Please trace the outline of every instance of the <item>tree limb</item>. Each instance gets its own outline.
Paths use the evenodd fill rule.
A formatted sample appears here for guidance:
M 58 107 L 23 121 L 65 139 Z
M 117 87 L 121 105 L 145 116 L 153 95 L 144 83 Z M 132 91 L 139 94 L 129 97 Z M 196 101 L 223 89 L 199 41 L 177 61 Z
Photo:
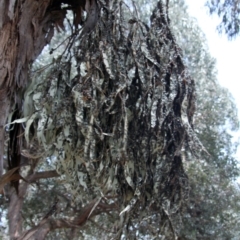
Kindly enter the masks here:
M 84 225 L 88 219 L 105 212 L 116 210 L 118 209 L 117 205 L 115 203 L 109 204 L 107 204 L 100 202 L 97 207 L 96 206 L 92 212 L 92 210 L 95 205 L 98 201 L 100 199 L 95 199 L 97 200 L 94 200 L 84 207 L 81 211 L 77 213 L 73 220 L 61 219 L 57 219 L 51 218 L 53 217 L 43 219 L 37 226 L 27 231 L 20 237 L 16 240 L 27 240 L 31 238 L 32 236 L 36 240 L 41 240 L 45 239 L 46 235 L 51 231 L 62 228 L 78 228 Z
M 27 178 L 28 182 L 32 183 L 40 179 L 44 179 L 49 178 L 59 177 L 60 175 L 54 170 L 49 171 L 37 172 L 36 172 L 31 175 Z

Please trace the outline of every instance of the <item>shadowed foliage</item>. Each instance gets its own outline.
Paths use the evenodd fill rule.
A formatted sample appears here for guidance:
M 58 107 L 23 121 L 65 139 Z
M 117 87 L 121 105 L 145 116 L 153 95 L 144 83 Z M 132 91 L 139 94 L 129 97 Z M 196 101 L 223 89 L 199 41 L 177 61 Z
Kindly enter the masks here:
M 150 28 L 138 19 L 138 12 L 133 4 L 131 8 L 121 1 L 115 1 L 111 3 L 98 2 L 92 1 L 90 6 L 92 17 L 88 16 L 82 31 L 78 32 L 76 28 L 68 39 L 62 54 L 44 71 L 38 72 L 33 79 L 32 83 L 25 94 L 29 97 L 23 109 L 32 108 L 28 111 L 25 134 L 28 145 L 37 139 L 45 153 L 46 158 L 52 155 L 56 156 L 58 173 L 66 175 L 65 181 L 70 182 L 72 186 L 71 193 L 75 202 L 80 200 L 86 203 L 96 197 L 100 199 L 106 195 L 117 195 L 117 202 L 120 206 L 121 226 L 116 234 L 121 235 L 125 227 L 129 228 L 129 224 L 135 222 L 134 213 L 142 212 L 142 216 L 146 217 L 150 213 L 161 212 L 162 222 L 169 222 L 174 233 L 179 227 L 178 213 L 182 202 L 188 197 L 188 181 L 182 165 L 181 152 L 183 146 L 188 145 L 193 151 L 201 146 L 192 130 L 191 124 L 194 108 L 194 85 L 192 80 L 186 75 L 181 58 L 181 53 L 170 30 L 163 5 L 159 2 L 150 19 L 151 23 Z M 83 198 L 84 192 L 90 196 Z

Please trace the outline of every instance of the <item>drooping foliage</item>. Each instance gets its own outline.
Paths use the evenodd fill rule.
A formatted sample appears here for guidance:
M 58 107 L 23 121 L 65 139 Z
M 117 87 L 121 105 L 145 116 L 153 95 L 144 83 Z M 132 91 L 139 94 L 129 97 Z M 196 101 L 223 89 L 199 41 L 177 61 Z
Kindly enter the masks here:
M 66 45 L 62 54 L 48 67 L 35 72 L 32 76 L 33 81 L 25 93 L 24 109 L 26 122 L 25 135 L 28 146 L 38 141 L 39 147 L 44 153 L 44 157 L 55 157 L 59 174 L 65 176 L 65 182 L 71 184 L 70 192 L 76 204 L 80 201 L 86 203 L 99 196 L 99 203 L 109 195 L 116 195 L 120 209 L 120 224 L 116 235 L 126 234 L 139 222 L 144 225 L 144 219 L 155 214 L 159 215 L 160 226 L 156 231 L 159 235 L 168 225 L 174 234 L 178 232 L 180 223 L 179 214 L 183 201 L 186 201 L 188 194 L 188 180 L 182 165 L 182 148 L 190 149 L 194 152 L 203 149 L 192 129 L 192 121 L 194 110 L 194 83 L 186 72 L 182 60 L 181 52 L 169 27 L 166 10 L 160 0 L 150 19 L 150 27 L 140 20 L 138 16 L 138 10 L 134 4 L 129 6 L 118 0 L 112 2 L 104 1 L 91 1 L 87 18 L 84 27 L 80 31 L 72 25 L 72 35 L 64 41 Z
M 134 193 L 130 186 L 123 194 L 111 194 L 110 190 L 105 195 L 95 191 L 79 190 L 75 196 L 76 207 L 71 204 L 71 187 L 69 183 L 73 183 L 76 188 L 78 179 L 73 182 L 70 174 L 64 181 L 57 179 L 44 178 L 44 174 L 53 172 L 54 164 L 57 160 L 52 140 L 51 133 L 59 134 L 64 127 L 61 122 L 64 117 L 62 100 L 60 93 L 53 99 L 49 97 L 39 99 L 42 90 L 47 95 L 55 96 L 58 91 L 51 87 L 52 80 L 57 82 L 57 89 L 64 78 L 69 88 L 69 94 L 66 98 L 69 104 L 75 107 L 74 100 L 69 102 L 68 97 L 74 99 L 71 90 L 78 82 L 79 77 L 86 77 L 86 61 L 80 61 L 80 64 L 76 64 L 76 53 L 79 47 L 69 51 L 69 55 L 63 53 L 69 44 L 81 46 L 78 34 L 79 29 L 65 23 L 65 28 L 75 34 L 68 36 L 65 31 L 57 34 L 49 47 L 52 54 L 48 56 L 46 48 L 42 57 L 44 63 L 38 71 L 39 63 L 35 64 L 32 75 L 34 80 L 25 94 L 25 106 L 23 110 L 29 121 L 26 130 L 29 135 L 29 149 L 20 152 L 24 157 L 28 158 L 32 168 L 26 176 L 29 182 L 28 188 L 21 213 L 24 229 L 33 229 L 27 232 L 26 237 L 35 233 L 38 237 L 44 229 L 44 221 L 51 224 L 50 232 L 45 239 L 67 239 L 76 237 L 82 239 L 109 239 L 116 234 L 128 220 L 127 229 L 123 229 L 123 233 L 130 239 L 173 239 L 173 235 L 169 229 L 178 225 L 181 221 L 175 216 L 170 216 L 173 225 L 169 224 L 169 219 L 161 205 L 163 201 L 156 202 L 142 211 L 141 202 L 126 216 L 127 211 L 121 214 L 122 221 L 116 222 L 119 218 L 119 214 L 133 197 Z M 238 239 L 239 233 L 238 227 L 239 197 L 239 190 L 232 186 L 231 180 L 236 174 L 235 160 L 233 156 L 234 149 L 227 127 L 235 128 L 237 124 L 236 110 L 228 92 L 220 87 L 216 80 L 215 62 L 209 55 L 206 44 L 205 38 L 193 20 L 189 19 L 183 1 L 170 1 L 168 14 L 171 21 L 170 26 L 182 51 L 182 58 L 191 76 L 196 79 L 197 105 L 194 121 L 194 128 L 210 155 L 201 155 L 196 158 L 188 152 L 184 152 L 183 163 L 190 182 L 190 189 L 189 200 L 185 202 L 182 216 L 183 222 L 181 230 L 178 234 L 180 239 Z M 139 19 L 150 26 L 150 20 L 146 13 L 151 11 L 156 1 L 151 5 L 150 1 L 136 2 L 141 11 L 137 13 Z M 45 124 L 46 131 L 36 133 L 42 107 L 46 109 L 48 119 L 52 126 Z M 125 21 L 135 25 L 140 21 L 135 19 L 136 12 L 131 15 L 129 8 L 125 13 Z M 50 110 L 45 106 L 50 106 L 52 102 L 56 103 L 59 115 L 55 116 L 49 117 Z M 37 137 L 42 135 L 46 140 L 47 150 L 37 142 Z M 1 196 L 2 216 L 6 213 L 4 207 L 7 203 Z M 32 101 L 41 102 L 40 109 L 36 111 Z M 73 23 L 76 27 L 76 20 L 80 16 L 75 11 Z M 42 175 L 42 179 L 33 181 L 33 177 Z M 94 28 L 89 18 L 87 25 L 92 29 Z M 130 9 L 134 11 L 134 5 L 128 2 Z M 73 110 L 73 123 L 75 119 L 76 110 Z M 106 75 L 105 64 L 102 62 L 102 66 Z M 62 28 L 62 23 L 59 19 L 58 26 Z M 21 182 L 19 187 L 23 187 L 26 182 Z M 29 119 L 33 112 L 38 114 Z M 44 86 L 44 81 L 48 82 L 49 86 Z M 46 161 L 45 156 L 53 156 Z M 37 162 L 39 158 L 43 158 L 43 162 Z M 62 9 L 71 9 L 68 5 Z M 21 134 L 15 132 L 18 139 Z M 57 118 L 61 121 L 56 126 Z M 99 16 L 94 14 L 93 18 L 99 18 Z M 87 35 L 83 42 L 87 43 Z M 101 214 L 93 218 L 96 214 L 101 212 Z M 57 226 L 60 221 L 64 224 Z M 56 177 L 56 173 L 49 175 Z M 22 166 L 21 173 L 25 172 Z M 82 225 L 86 220 L 88 224 Z M 48 62 L 51 57 L 53 62 Z M 12 145 L 12 149 L 18 149 Z M 160 202 L 160 208 L 156 204 Z M 175 225 L 176 220 L 180 221 Z M 68 61 L 71 66 L 70 71 Z M 51 100 L 48 104 L 46 100 Z M 15 129 L 11 125 L 11 130 Z M 80 70 L 76 68 L 80 66 Z
M 221 22 L 218 27 L 218 31 L 221 33 L 225 33 L 230 39 L 237 36 L 239 34 L 240 18 L 240 14 L 239 16 L 240 10 L 240 4 L 238 0 L 226 0 L 222 1 L 218 0 L 210 0 L 212 1 L 207 1 L 206 6 L 209 8 L 210 14 L 216 13 L 221 19 Z
M 239 122 L 237 114 L 237 109 L 234 100 L 229 92 L 219 84 L 217 80 L 216 61 L 210 56 L 205 35 L 202 32 L 197 25 L 196 21 L 188 16 L 187 9 L 183 1 L 173 1 L 169 11 L 172 27 L 177 40 L 183 51 L 184 62 L 188 68 L 189 73 L 196 81 L 196 110 L 194 120 L 195 131 L 209 154 L 195 158 L 195 162 L 185 161 L 186 171 L 189 177 L 190 187 L 189 201 L 186 206 L 186 211 L 183 217 L 183 225 L 180 236 L 183 239 L 239 239 L 239 232 L 236 227 L 239 223 L 239 205 L 237 204 L 239 197 L 239 188 L 233 181 L 239 175 L 238 162 L 235 155 L 237 144 L 234 143 L 231 131 L 237 130 L 239 126 Z
M 210 155 L 202 155 L 197 157 L 187 153 L 184 164 L 190 183 L 189 199 L 186 203 L 182 218 L 183 223 L 179 239 L 239 239 L 239 232 L 236 227 L 239 223 L 239 204 L 237 204 L 239 197 L 239 188 L 233 181 L 239 175 L 238 162 L 235 155 L 237 144 L 234 143 L 231 131 L 237 130 L 239 125 L 235 103 L 230 93 L 219 84 L 217 80 L 216 61 L 210 56 L 205 35 L 199 28 L 195 20 L 188 15 L 186 3 L 178 0 L 169 2 L 169 17 L 171 21 L 170 26 L 183 53 L 183 60 L 190 75 L 195 79 L 196 93 L 196 109 L 194 117 L 194 129 L 199 138 Z M 147 9 L 153 7 L 155 1 L 153 0 L 152 4 L 144 0 L 137 3 Z M 142 18 L 147 18 L 146 11 L 142 11 Z
M 210 55 L 205 35 L 199 28 L 196 22 L 188 16 L 186 7 L 183 1 L 173 1 L 173 5 L 170 9 L 170 14 L 172 21 L 172 28 L 178 42 L 182 49 L 184 57 L 183 60 L 187 68 L 190 75 L 195 79 L 196 91 L 196 113 L 194 119 L 194 127 L 199 138 L 210 155 L 203 156 L 209 164 L 211 164 L 225 172 L 226 178 L 233 178 L 237 175 L 236 166 L 236 160 L 233 156 L 236 150 L 232 138 L 231 131 L 237 130 L 239 126 L 239 120 L 237 114 L 237 109 L 231 93 L 220 85 L 217 79 L 216 60 Z M 178 30 L 182 28 L 186 29 L 184 31 Z

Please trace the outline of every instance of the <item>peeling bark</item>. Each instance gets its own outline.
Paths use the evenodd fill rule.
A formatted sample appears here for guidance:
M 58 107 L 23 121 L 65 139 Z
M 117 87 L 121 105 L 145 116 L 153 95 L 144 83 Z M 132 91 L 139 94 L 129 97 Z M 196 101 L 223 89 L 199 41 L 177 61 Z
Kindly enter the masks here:
M 79 24 L 81 20 L 81 14 L 85 4 L 84 0 L 77 1 L 65 0 L 66 1 L 52 0 L 36 1 L 28 0 L 24 1 L 8 0 L 0 0 L 0 83 L 0 158 L 0 175 L 2 175 L 3 157 L 4 151 L 3 147 L 4 137 L 4 127 L 8 114 L 11 110 L 9 107 L 11 103 L 12 107 L 18 101 L 18 106 L 21 110 L 22 98 L 22 93 L 28 82 L 28 73 L 29 67 L 41 52 L 44 47 L 49 43 L 54 33 L 54 27 L 63 27 L 63 21 L 65 17 L 66 11 L 61 9 L 61 3 L 67 3 L 72 6 L 72 9 L 75 14 L 75 25 Z
M 4 140 L 5 131 L 4 126 L 6 124 L 7 116 L 11 110 L 10 105 L 14 106 L 14 103 L 18 102 L 18 105 L 21 109 L 21 95 L 28 81 L 28 70 L 29 66 L 36 58 L 42 50 L 45 45 L 50 41 L 53 34 L 53 24 L 50 17 L 51 12 L 47 12 L 51 0 L 39 1 L 28 0 L 24 1 L 8 0 L 1 0 L 0 3 L 0 84 L 0 167 L 0 175 L 3 174 Z M 22 229 L 21 212 L 24 196 L 27 189 L 27 185 L 23 184 L 18 196 L 14 189 L 10 189 L 9 222 L 9 232 L 12 239 L 18 237 Z
M 22 97 L 24 90 L 28 83 L 28 73 L 29 67 L 41 52 L 44 47 L 49 43 L 54 33 L 54 27 L 63 28 L 63 21 L 67 11 L 60 8 L 62 3 L 67 3 L 73 11 L 75 16 L 74 23 L 76 28 L 79 23 L 82 24 L 81 14 L 85 6 L 86 0 L 73 1 L 71 0 L 49 0 L 39 1 L 27 0 L 23 1 L 9 0 L 0 0 L 0 177 L 3 173 L 3 167 L 5 126 L 9 112 L 13 110 L 15 102 L 21 112 L 22 104 Z M 9 217 L 9 233 L 11 239 L 16 239 L 22 234 L 22 222 L 21 211 L 24 199 L 29 183 L 21 182 L 18 194 L 11 186 L 9 192 L 10 202 L 8 215 Z M 73 227 L 72 224 L 67 223 L 63 220 L 46 219 L 41 225 L 33 239 L 44 239 L 47 233 L 52 229 L 64 227 Z M 55 171 L 37 173 L 29 176 L 29 182 L 35 181 L 41 178 L 46 178 L 59 176 Z M 88 212 L 78 217 L 78 224 L 80 225 L 85 223 L 92 208 L 91 203 L 88 207 Z M 11 160 L 14 161 L 14 155 Z M 15 153 L 18 150 L 14 149 Z
M 22 109 L 22 97 L 24 90 L 28 83 L 28 73 L 29 67 L 38 56 L 42 50 L 50 41 L 54 33 L 54 27 L 63 28 L 63 21 L 67 11 L 61 9 L 61 3 L 67 3 L 75 14 L 75 28 L 81 21 L 81 15 L 85 5 L 85 0 L 74 1 L 70 0 L 49 0 L 39 1 L 27 0 L 23 1 L 9 0 L 0 0 L 0 177 L 3 173 L 4 149 L 5 125 L 10 111 L 13 111 L 16 102 L 20 112 Z M 20 213 L 22 208 L 23 200 L 27 191 L 28 183 L 20 183 L 18 195 L 14 189 L 10 188 L 9 194 L 10 198 L 9 213 L 9 232 L 12 240 L 19 236 L 22 230 L 22 222 Z M 41 173 L 31 176 L 30 181 L 34 181 L 40 178 L 49 177 L 49 173 L 53 178 L 58 175 L 53 172 L 48 173 Z M 21 147 L 19 144 L 18 149 L 14 149 L 14 152 L 21 152 Z M 12 162 L 16 158 L 12 156 Z M 9 168 L 15 164 L 10 164 Z
M 19 107 L 21 106 L 21 98 L 22 92 L 28 81 L 28 70 L 29 66 L 36 58 L 40 53 L 45 45 L 50 41 L 53 35 L 53 23 L 51 19 L 51 11 L 47 12 L 51 0 L 41 1 L 33 1 L 29 0 L 25 1 L 7 0 L 9 1 L 1 0 L 0 3 L 0 61 L 0 107 L 1 105 L 0 114 L 0 174 L 2 175 L 3 170 L 4 140 L 4 126 L 10 110 L 11 112 L 10 106 L 17 102 Z
M 45 45 L 50 41 L 53 34 L 53 24 L 50 17 L 52 15 L 46 11 L 50 4 L 50 0 L 42 1 L 41 2 L 28 0 L 23 2 L 22 1 L 8 0 L 4 7 L 0 8 L 0 14 L 2 18 L 0 25 L 1 26 L 0 41 L 0 53 L 1 57 L 0 64 L 0 87 L 1 95 L 4 93 L 10 96 L 14 93 L 15 99 L 27 83 L 29 65 L 33 62 L 42 50 Z

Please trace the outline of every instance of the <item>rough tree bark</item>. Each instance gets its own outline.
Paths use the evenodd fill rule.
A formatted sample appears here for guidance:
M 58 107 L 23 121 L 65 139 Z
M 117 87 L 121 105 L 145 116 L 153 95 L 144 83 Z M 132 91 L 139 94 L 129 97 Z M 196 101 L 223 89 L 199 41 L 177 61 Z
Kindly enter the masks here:
M 0 72 L 0 104 L 1 108 L 0 113 L 0 173 L 2 176 L 3 170 L 4 142 L 4 127 L 8 115 L 11 110 L 10 106 L 17 102 L 19 107 L 21 106 L 21 94 L 28 81 L 28 67 L 36 58 L 42 50 L 44 46 L 48 43 L 53 35 L 53 23 L 51 19 L 51 11 L 47 11 L 51 2 L 50 0 L 40 1 L 33 1 L 29 0 L 25 1 L 6 0 L 1 0 L 0 3 Z M 11 238 L 18 237 L 21 232 L 21 218 L 20 211 L 22 207 L 23 200 L 26 190 L 26 186 L 22 186 L 22 188 L 17 195 L 14 188 L 10 190 L 9 219 L 9 231 Z
M 1 108 L 0 113 L 0 172 L 1 175 L 3 170 L 4 138 L 4 127 L 10 108 L 9 109 L 11 103 L 19 102 L 19 106 L 21 106 L 21 94 L 28 81 L 28 67 L 36 58 L 42 50 L 45 45 L 50 41 L 53 34 L 53 22 L 51 16 L 51 11 L 47 11 L 52 0 L 38 1 L 33 1 L 29 0 L 25 1 L 7 0 L 1 0 L 0 3 L 0 69 L 0 104 Z
M 26 0 L 0 0 L 0 177 L 3 173 L 4 143 L 5 125 L 9 112 L 13 110 L 15 104 L 16 102 L 21 111 L 22 98 L 22 94 L 25 87 L 28 82 L 28 71 L 31 64 L 41 52 L 44 46 L 49 43 L 53 35 L 55 26 L 63 27 L 63 21 L 65 17 L 66 11 L 62 11 L 61 6 L 62 3 L 68 3 L 81 12 L 81 3 L 86 2 L 82 0 L 77 1 L 42 0 L 44 1 Z M 10 235 L 16 237 L 19 235 L 21 226 L 17 223 L 20 217 L 20 211 L 22 204 L 24 194 L 25 196 L 26 186 L 17 194 L 13 191 L 10 195 L 9 222 L 10 220 Z
M 63 28 L 63 21 L 65 17 L 66 10 L 61 9 L 61 3 L 68 3 L 76 13 L 75 16 L 75 23 L 76 25 L 81 22 L 81 12 L 85 4 L 85 0 L 80 0 L 76 1 L 70 0 L 51 0 L 37 1 L 27 0 L 23 1 L 9 0 L 0 0 L 0 82 L 0 157 L 0 174 L 2 174 L 3 168 L 3 160 L 4 126 L 11 106 L 18 102 L 19 109 L 21 105 L 21 95 L 28 81 L 28 68 L 41 52 L 44 46 L 46 46 L 50 41 L 54 33 L 54 27 Z

